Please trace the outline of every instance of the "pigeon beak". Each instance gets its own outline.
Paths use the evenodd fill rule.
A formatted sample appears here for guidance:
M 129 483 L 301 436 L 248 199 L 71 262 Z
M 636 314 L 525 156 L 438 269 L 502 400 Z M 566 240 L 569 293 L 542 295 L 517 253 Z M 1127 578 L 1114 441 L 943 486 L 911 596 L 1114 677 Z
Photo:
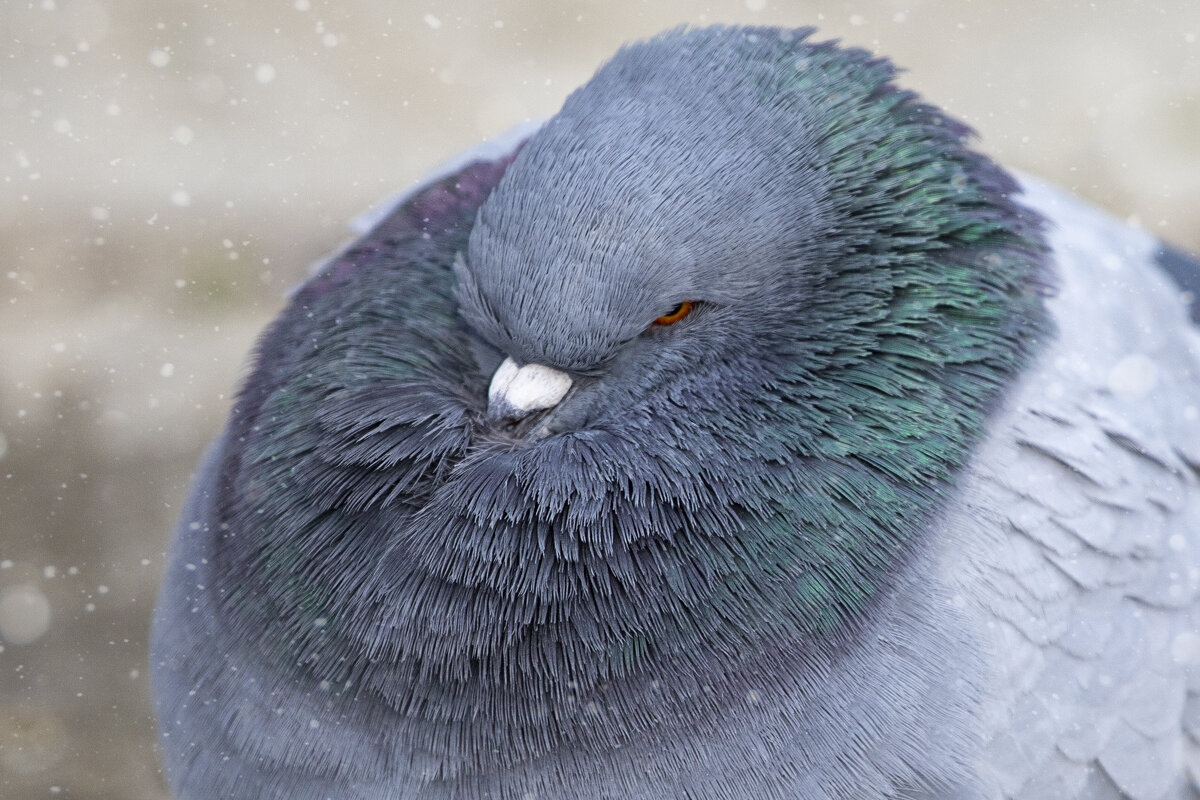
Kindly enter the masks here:
M 488 392 L 488 419 L 494 421 L 518 421 L 536 411 L 552 408 L 560 402 L 572 386 L 572 378 L 564 372 L 538 364 L 528 364 L 519 367 L 512 358 L 506 358 L 495 371 Z

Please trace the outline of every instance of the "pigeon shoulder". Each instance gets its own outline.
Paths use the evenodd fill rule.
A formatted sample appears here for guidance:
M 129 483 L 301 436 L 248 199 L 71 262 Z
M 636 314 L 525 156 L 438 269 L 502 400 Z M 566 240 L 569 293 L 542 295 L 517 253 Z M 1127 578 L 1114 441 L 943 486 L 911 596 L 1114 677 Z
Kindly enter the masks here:
M 537 119 L 523 122 L 509 128 L 496 136 L 478 143 L 452 156 L 431 170 L 410 187 L 376 204 L 350 222 L 350 227 L 356 236 L 367 233 L 415 197 L 438 182 L 461 172 L 472 163 L 502 161 L 508 159 L 540 128 L 545 124 L 545 120 Z
M 999 413 L 962 487 L 962 501 L 945 521 L 953 551 L 947 571 L 959 585 L 958 599 L 975 611 L 991 685 L 984 721 L 985 759 L 1002 797 L 1117 797 L 1141 800 L 1194 796 L 1200 760 L 1200 548 L 1200 333 L 1187 317 L 1186 295 L 1162 267 L 1162 243 L 1047 185 L 1024 178 L 1024 201 L 1047 218 L 1058 287 L 1048 302 L 1057 330 Z

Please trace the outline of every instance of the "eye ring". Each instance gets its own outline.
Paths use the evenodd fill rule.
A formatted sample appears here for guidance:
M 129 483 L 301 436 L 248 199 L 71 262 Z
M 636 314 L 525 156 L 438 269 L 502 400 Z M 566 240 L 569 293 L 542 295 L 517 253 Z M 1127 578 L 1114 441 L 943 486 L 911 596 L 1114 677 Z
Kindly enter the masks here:
M 690 314 L 695 304 L 693 301 L 682 301 L 670 312 L 655 319 L 653 324 L 660 325 L 671 325 L 681 320 Z

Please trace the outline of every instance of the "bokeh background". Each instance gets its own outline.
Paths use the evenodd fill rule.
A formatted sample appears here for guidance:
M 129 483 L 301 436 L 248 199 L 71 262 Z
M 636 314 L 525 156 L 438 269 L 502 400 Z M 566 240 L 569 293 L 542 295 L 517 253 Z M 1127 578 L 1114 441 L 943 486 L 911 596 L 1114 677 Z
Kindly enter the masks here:
M 156 761 L 145 661 L 146 633 L 167 539 L 202 444 L 218 432 L 256 334 L 314 262 L 346 238 L 345 221 L 462 148 L 524 120 L 549 115 L 620 43 L 681 23 L 735 22 L 819 26 L 823 34 L 889 55 L 908 70 L 902 81 L 978 128 L 981 147 L 1008 165 L 1053 179 L 1127 220 L 1200 250 L 1200 4 L 1193 0 L 1057 3 L 1046 0 L 826 2 L 577 0 L 439 3 L 208 0 L 207 4 L 142 0 L 0 0 L 0 796 L 7 798 L 166 798 Z

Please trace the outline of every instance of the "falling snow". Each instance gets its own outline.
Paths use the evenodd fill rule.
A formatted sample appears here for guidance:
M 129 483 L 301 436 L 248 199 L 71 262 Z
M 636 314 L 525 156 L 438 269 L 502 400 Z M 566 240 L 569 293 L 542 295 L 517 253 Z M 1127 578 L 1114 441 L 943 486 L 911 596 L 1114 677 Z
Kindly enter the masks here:
M 0 783 L 5 797 L 83 796 L 97 784 L 114 797 L 148 800 L 166 797 L 153 755 L 154 728 L 147 715 L 146 627 L 171 526 L 183 507 L 186 482 L 205 443 L 219 431 L 255 336 L 313 260 L 342 242 L 345 219 L 409 184 L 461 145 L 550 114 L 616 42 L 649 32 L 648 9 L 635 0 L 571 7 L 528 4 L 474 10 L 429 3 L 398 10 L 294 0 L 280 4 L 122 4 L 99 0 L 32 0 L 3 10 L 6 50 L 0 93 L 0 236 L 6 247 L 0 287 L 0 597 Z M 769 0 L 742 0 L 707 12 L 707 20 L 821 25 L 823 33 L 878 51 L 904 54 L 907 82 L 971 119 L 988 151 L 1075 188 L 1152 231 L 1200 248 L 1200 144 L 1193 132 L 1200 113 L 1200 13 L 1194 0 L 1165 0 L 1161 14 L 1118 4 L 1051 5 L 1021 0 L 1000 4 L 861 3 L 819 14 Z M 1133 401 L 1153 395 L 1167 379 L 1151 353 L 1126 353 L 1100 377 L 1112 392 Z M 704 22 L 696 6 L 670 0 L 653 8 L 661 22 Z M 1182 663 L 1200 664 L 1200 635 L 1183 634 L 1169 643 Z M 1035 46 L 1028 20 L 1054 33 L 1054 48 Z M 1200 417 L 1200 403 L 1180 411 L 1187 421 Z M 770 702 L 753 690 L 746 703 Z
M 48 632 L 51 622 L 51 608 L 47 597 L 38 586 L 31 584 L 19 584 L 0 589 L 0 639 L 9 644 L 16 645 L 28 645 L 35 642 Z

